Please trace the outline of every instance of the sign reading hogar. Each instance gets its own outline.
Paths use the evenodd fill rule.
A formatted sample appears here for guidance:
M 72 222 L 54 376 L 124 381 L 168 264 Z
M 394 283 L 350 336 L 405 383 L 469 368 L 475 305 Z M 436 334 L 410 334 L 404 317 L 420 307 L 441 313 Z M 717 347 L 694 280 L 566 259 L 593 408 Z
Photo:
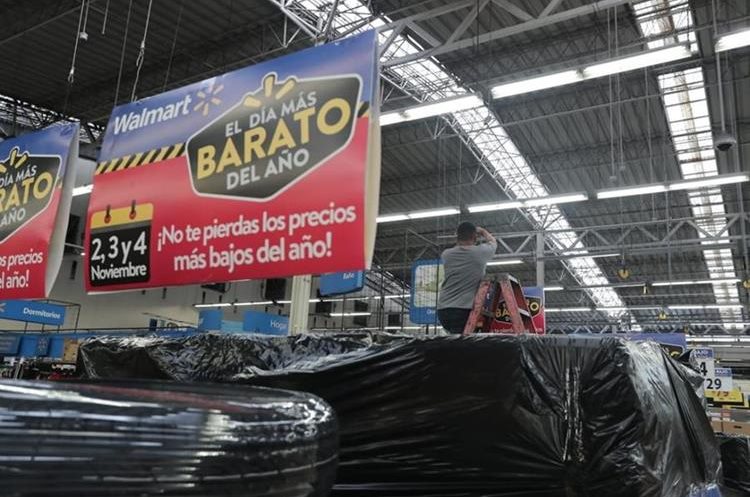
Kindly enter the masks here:
M 282 336 L 288 334 L 289 328 L 289 317 L 256 311 L 248 311 L 244 313 L 243 326 L 243 330 L 247 332 Z
M 371 32 L 248 67 L 113 109 L 96 172 L 87 221 L 87 291 L 100 292 L 175 285 L 361 270 L 370 265 L 375 236 L 380 166 L 377 35 Z

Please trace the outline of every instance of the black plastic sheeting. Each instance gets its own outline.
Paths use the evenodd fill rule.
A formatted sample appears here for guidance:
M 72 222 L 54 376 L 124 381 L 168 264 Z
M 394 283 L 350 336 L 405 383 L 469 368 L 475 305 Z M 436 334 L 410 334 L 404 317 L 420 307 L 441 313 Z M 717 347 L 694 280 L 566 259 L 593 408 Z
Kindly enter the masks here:
M 79 364 L 91 378 L 166 378 L 184 381 L 209 381 L 254 384 L 312 392 L 329 402 L 337 412 L 340 425 L 340 465 L 333 495 L 357 497 L 501 497 L 681 497 L 717 494 L 712 483 L 720 479 L 720 461 L 717 442 L 685 368 L 667 357 L 656 344 L 628 342 L 614 338 L 474 336 L 468 337 L 404 338 L 385 334 L 271 338 L 210 334 L 181 339 L 97 339 L 81 346 Z
M 104 382 L 85 384 L 5 381 L 0 383 L 0 495 L 17 497 L 46 496 L 126 496 L 130 497 L 173 496 L 322 497 L 328 495 L 335 478 L 337 455 L 337 423 L 331 407 L 313 395 L 264 388 L 142 383 L 135 388 Z
M 719 433 L 718 435 L 726 487 L 742 492 L 742 495 L 750 495 L 750 437 L 741 435 L 727 434 Z

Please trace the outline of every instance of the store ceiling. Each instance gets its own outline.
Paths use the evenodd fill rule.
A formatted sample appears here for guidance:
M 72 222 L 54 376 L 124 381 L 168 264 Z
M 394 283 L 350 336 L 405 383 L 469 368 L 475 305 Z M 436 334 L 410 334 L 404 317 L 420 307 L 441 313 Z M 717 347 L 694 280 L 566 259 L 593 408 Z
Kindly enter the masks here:
M 709 0 L 690 0 L 688 6 L 697 38 L 697 52 L 689 61 L 492 101 L 490 86 L 614 56 L 619 51 L 645 45 L 639 18 L 631 3 L 576 18 L 479 44 L 481 34 L 520 25 L 523 17 L 512 5 L 537 18 L 551 0 L 479 0 L 485 8 L 458 39 L 478 41 L 467 48 L 439 54 L 433 60 L 460 85 L 481 95 L 517 150 L 549 193 L 590 192 L 611 187 L 680 179 L 682 174 L 659 86 L 659 74 L 701 66 L 713 128 L 718 128 L 719 113 Z M 94 142 L 114 103 L 131 100 L 149 0 L 118 1 L 91 0 L 81 18 L 81 0 L 0 1 L 4 28 L 0 40 L 0 64 L 10 69 L 0 80 L 0 94 L 8 97 L 0 108 L 0 123 L 11 124 L 14 99 L 91 122 Z M 134 94 L 142 97 L 312 45 L 312 41 L 269 0 L 176 0 L 153 2 L 143 64 Z M 382 214 L 504 200 L 508 178 L 493 179 L 465 138 L 440 117 L 383 127 Z M 560 210 L 571 227 L 605 227 L 611 238 L 638 222 L 644 228 L 614 247 L 620 256 L 594 260 L 600 273 L 612 283 L 621 283 L 616 274 L 624 258 L 635 282 L 710 278 L 701 243 L 679 244 L 698 237 L 690 223 L 678 228 L 668 241 L 661 241 L 676 225 L 676 219 L 690 219 L 696 214 L 685 191 L 676 193 L 560 205 Z M 447 244 L 459 218 L 451 217 L 380 225 L 375 261 L 408 280 L 408 267 L 415 257 L 434 257 Z M 750 48 L 731 51 L 723 59 L 728 123 L 739 139 L 738 152 L 716 156 L 719 174 L 750 168 Z M 642 288 L 613 289 L 626 305 L 714 304 L 717 297 L 711 284 L 692 287 L 656 287 L 644 296 Z M 596 306 L 590 292 L 578 283 L 567 266 L 553 258 L 546 262 L 546 280 L 567 286 L 570 290 L 548 293 L 548 306 L 555 308 Z M 469 8 L 418 22 L 406 31 L 415 44 L 447 40 L 469 14 Z M 535 230 L 534 221 L 518 210 L 464 216 L 504 236 Z M 374 0 L 367 3 L 372 12 L 393 21 L 454 3 L 449 1 Z M 720 29 L 750 26 L 750 3 L 745 0 L 718 1 Z M 364 6 L 359 0 L 326 1 L 300 0 L 288 2 L 323 20 L 335 3 L 341 18 Z M 738 223 L 728 229 L 731 260 L 738 279 L 748 275 L 744 263 L 747 235 Z M 750 212 L 750 186 L 721 188 L 721 200 L 728 215 Z M 719 322 L 727 317 L 716 310 L 672 311 L 665 327 L 675 329 L 691 321 Z M 604 313 L 554 313 L 550 322 L 572 327 L 597 321 L 620 323 Z M 384 83 L 384 110 L 413 105 L 407 80 L 396 86 Z M 504 268 L 531 285 L 536 281 L 535 264 L 528 257 L 523 265 Z M 78 44 L 72 84 L 68 81 L 79 22 L 85 22 L 89 39 Z M 654 327 L 659 311 L 632 311 L 635 322 Z M 593 0 L 561 0 L 554 13 L 594 4 Z M 747 290 L 737 286 L 738 302 L 746 306 L 738 321 L 749 322 Z M 36 110 L 38 119 L 17 117 L 17 122 L 31 125 L 49 122 L 43 112 Z M 593 233 L 582 240 L 591 251 L 605 243 Z M 654 0 L 662 10 L 685 4 L 687 0 Z M 394 81 L 394 68 L 384 69 L 388 81 Z

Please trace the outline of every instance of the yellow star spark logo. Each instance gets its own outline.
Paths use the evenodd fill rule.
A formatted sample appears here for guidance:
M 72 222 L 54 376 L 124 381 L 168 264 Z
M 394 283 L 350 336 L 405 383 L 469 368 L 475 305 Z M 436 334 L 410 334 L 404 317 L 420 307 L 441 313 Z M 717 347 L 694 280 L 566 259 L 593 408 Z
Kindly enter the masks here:
M 28 159 L 29 155 L 27 151 L 22 154 L 19 154 L 20 149 L 16 145 L 10 152 L 8 156 L 5 160 L 0 161 L 0 174 L 5 174 L 10 168 L 16 169 L 20 168 Z
M 207 116 L 210 110 L 211 106 L 218 106 L 222 101 L 216 96 L 224 90 L 224 85 L 220 85 L 215 88 L 212 83 L 206 91 L 201 90 L 196 93 L 197 97 L 200 99 L 193 108 L 194 111 L 201 111 L 203 116 Z
M 269 99 L 273 96 L 276 85 L 276 74 L 268 74 L 263 81 L 263 88 L 264 96 Z M 289 92 L 293 90 L 296 85 L 296 80 L 290 78 L 283 83 L 276 93 L 275 98 L 276 100 L 280 100 L 286 96 Z M 243 105 L 250 108 L 259 108 L 262 106 L 262 102 L 253 96 L 246 96 L 243 102 Z

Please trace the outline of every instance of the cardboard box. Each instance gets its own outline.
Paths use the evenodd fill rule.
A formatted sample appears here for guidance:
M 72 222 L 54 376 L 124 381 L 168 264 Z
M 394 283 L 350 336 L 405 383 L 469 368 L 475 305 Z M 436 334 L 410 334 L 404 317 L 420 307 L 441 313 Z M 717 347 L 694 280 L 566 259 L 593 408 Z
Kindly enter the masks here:
M 746 435 L 750 436 L 750 423 L 743 422 L 729 421 L 723 421 L 722 424 L 723 432 L 725 433 Z

